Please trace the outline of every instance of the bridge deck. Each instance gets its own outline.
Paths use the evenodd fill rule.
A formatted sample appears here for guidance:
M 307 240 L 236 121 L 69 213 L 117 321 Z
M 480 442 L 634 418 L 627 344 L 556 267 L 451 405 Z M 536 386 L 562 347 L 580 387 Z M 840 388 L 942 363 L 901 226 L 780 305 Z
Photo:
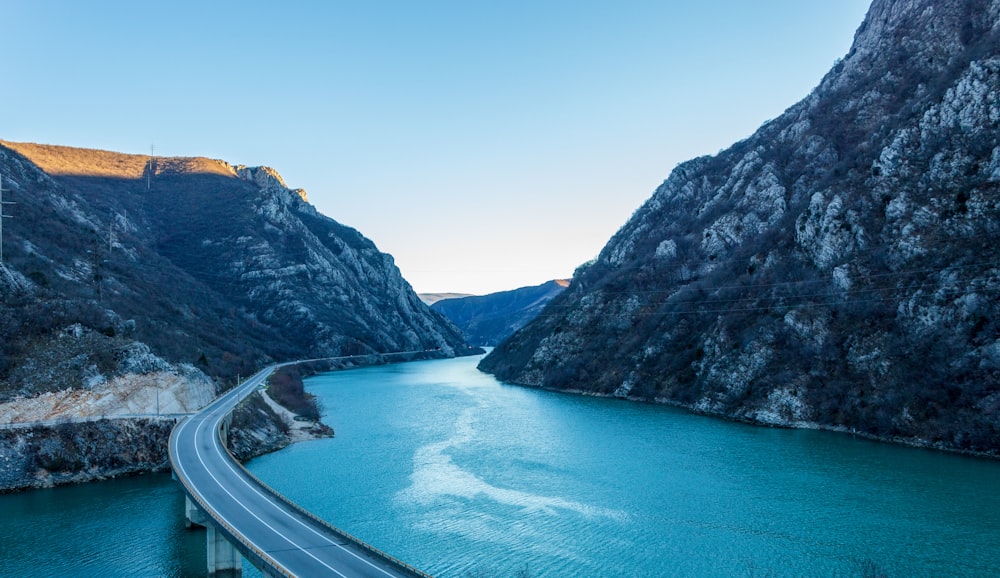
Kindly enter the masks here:
M 354 539 L 305 511 L 273 491 L 247 472 L 224 447 L 220 438 L 220 427 L 227 416 L 239 401 L 258 387 L 277 366 L 271 365 L 199 412 L 179 423 L 172 433 L 169 446 L 170 460 L 176 476 L 190 497 L 244 556 L 267 575 L 363 577 L 410 577 L 426 575 L 391 557 Z

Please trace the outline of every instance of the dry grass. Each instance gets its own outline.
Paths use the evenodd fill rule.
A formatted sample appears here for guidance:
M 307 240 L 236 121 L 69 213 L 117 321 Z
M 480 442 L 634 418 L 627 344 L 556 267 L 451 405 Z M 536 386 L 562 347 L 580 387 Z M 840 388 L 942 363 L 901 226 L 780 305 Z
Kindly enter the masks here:
M 132 179 L 145 178 L 150 156 L 118 153 L 109 151 L 29 143 L 19 143 L 0 141 L 1 144 L 22 154 L 49 174 L 55 176 L 78 176 Z M 199 157 L 155 157 L 155 174 L 171 173 L 176 174 L 215 174 L 227 176 L 236 176 L 233 167 L 222 161 Z

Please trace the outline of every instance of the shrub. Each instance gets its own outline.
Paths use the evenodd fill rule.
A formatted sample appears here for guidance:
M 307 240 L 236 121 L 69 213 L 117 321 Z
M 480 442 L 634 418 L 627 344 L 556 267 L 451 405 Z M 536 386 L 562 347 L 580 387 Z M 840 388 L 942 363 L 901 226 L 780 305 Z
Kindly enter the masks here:
M 319 403 L 315 396 L 305 391 L 303 382 L 299 369 L 293 366 L 281 368 L 274 372 L 269 379 L 268 395 L 284 407 L 300 416 L 317 422 L 322 415 Z

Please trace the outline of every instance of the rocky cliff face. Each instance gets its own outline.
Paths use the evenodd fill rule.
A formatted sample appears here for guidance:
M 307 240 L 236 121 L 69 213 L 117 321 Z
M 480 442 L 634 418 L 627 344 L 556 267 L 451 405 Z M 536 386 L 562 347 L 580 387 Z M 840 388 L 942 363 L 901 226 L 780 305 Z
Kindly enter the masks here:
M 152 471 L 166 471 L 169 467 L 167 443 L 176 419 L 106 419 L 87 422 L 65 423 L 53 427 L 40 425 L 0 429 L 0 493 L 31 488 L 50 487 L 62 484 L 95 480 Z
M 265 167 L 249 168 L 201 158 L 161 158 L 21 143 L 0 145 L 0 169 L 7 198 L 17 202 L 4 229 L 4 259 L 0 283 L 6 306 L 0 316 L 4 353 L 0 379 L 8 391 L 30 392 L 20 369 L 28 365 L 67 327 L 76 323 L 102 337 L 113 351 L 137 342 L 171 363 L 187 363 L 211 376 L 224 379 L 247 374 L 268 360 L 427 349 L 444 356 L 467 351 L 459 330 L 420 302 L 391 260 L 358 232 L 322 215 L 306 202 L 304 191 L 288 189 L 275 171 Z M 35 384 L 42 389 L 78 386 L 82 377 L 74 370 L 60 383 Z M 101 359 L 80 359 L 82 367 L 102 367 Z
M 573 286 L 551 304 L 544 314 L 482 361 L 482 369 L 523 384 L 674 403 L 705 412 L 763 423 L 838 428 L 943 447 L 1000 454 L 1000 136 L 1000 2 L 993 0 L 875 0 L 848 53 L 807 98 L 726 151 L 680 165 L 609 242 L 596 261 L 578 270 Z
M 458 326 L 469 342 L 479 346 L 496 346 L 539 314 L 547 303 L 564 291 L 570 282 L 566 280 L 554 280 L 537 286 L 527 287 L 480 296 L 467 296 L 443 299 L 432 303 L 431 309 L 440 313 Z
M 5 206 L 2 261 L 0 271 L 0 423 L 69 421 L 46 434 L 65 441 L 81 435 L 114 442 L 114 436 L 86 433 L 102 417 L 190 412 L 210 401 L 218 389 L 272 361 L 402 351 L 424 351 L 426 356 L 451 356 L 472 352 L 455 326 L 420 302 L 389 257 L 360 233 L 318 213 L 307 201 L 305 191 L 289 189 L 275 170 L 264 167 L 251 168 L 203 158 L 155 158 L 65 147 L 0 142 L 0 172 L 5 199 L 18 204 Z M 67 442 L 62 447 L 92 451 L 94 461 L 54 461 L 71 465 L 41 484 L 111 475 L 161 463 L 159 456 L 132 460 L 135 466 L 117 466 L 101 457 L 145 451 L 145 442 L 123 434 L 119 444 L 101 448 Z M 39 446 L 19 442 L 0 446 L 0 460 L 37 462 Z

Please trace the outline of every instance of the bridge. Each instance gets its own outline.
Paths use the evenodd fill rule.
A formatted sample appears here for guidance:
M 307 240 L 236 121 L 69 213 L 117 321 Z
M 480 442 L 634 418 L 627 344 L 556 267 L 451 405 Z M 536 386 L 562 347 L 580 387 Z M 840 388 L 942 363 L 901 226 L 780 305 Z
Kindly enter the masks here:
M 238 403 L 263 385 L 270 374 L 279 367 L 303 361 L 269 366 L 196 413 L 177 424 L 170 435 L 169 456 L 174 475 L 186 493 L 187 523 L 207 527 L 207 553 L 209 575 L 241 576 L 242 557 L 247 559 L 266 576 L 414 578 L 428 575 L 332 526 L 285 498 L 252 475 L 232 456 L 225 446 L 232 411 Z

